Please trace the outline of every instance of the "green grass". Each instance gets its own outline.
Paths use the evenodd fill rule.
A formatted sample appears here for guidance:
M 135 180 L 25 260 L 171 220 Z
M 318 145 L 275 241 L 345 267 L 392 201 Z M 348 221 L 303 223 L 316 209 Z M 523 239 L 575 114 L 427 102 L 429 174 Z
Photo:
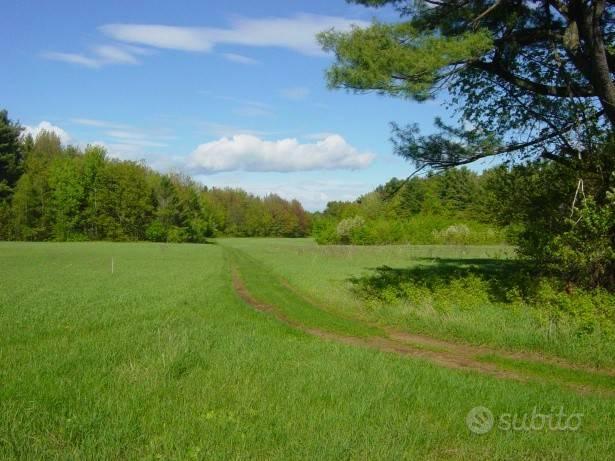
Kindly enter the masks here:
M 500 368 L 508 370 L 519 371 L 539 378 L 548 379 L 557 379 L 582 386 L 593 386 L 610 392 L 615 394 L 615 376 L 590 372 L 578 369 L 565 368 L 553 364 L 545 363 L 532 362 L 524 360 L 512 359 L 491 354 L 476 357 L 482 361 L 497 364 Z
M 439 245 L 353 246 L 319 246 L 309 239 L 220 239 L 220 245 L 239 250 L 257 260 L 278 276 L 283 276 L 299 291 L 334 313 L 404 330 L 432 335 L 445 339 L 458 340 L 513 350 L 528 350 L 561 357 L 575 362 L 608 367 L 615 367 L 615 341 L 598 333 L 579 335 L 578 329 L 563 322 L 555 329 L 548 319 L 543 318 L 543 311 L 523 303 L 491 301 L 505 297 L 501 291 L 515 289 L 508 258 L 513 254 L 513 248 L 506 246 L 443 246 Z M 364 299 L 357 293 L 355 280 L 369 281 L 385 264 L 393 275 L 382 300 Z M 477 274 L 494 275 L 492 284 L 486 286 L 480 281 L 453 276 L 457 271 L 472 267 Z M 413 277 L 420 277 L 423 283 L 409 291 L 411 295 L 408 300 L 397 296 L 399 289 L 405 289 Z
M 511 382 L 471 373 L 448 370 L 422 361 L 330 342 L 301 333 L 246 305 L 233 291 L 231 281 L 232 257 L 222 245 L 179 245 L 88 243 L 0 243 L 0 459 L 215 459 L 238 458 L 281 459 L 607 459 L 613 454 L 614 400 L 598 395 L 581 395 L 554 385 Z M 327 289 L 358 271 L 369 271 L 375 259 L 388 255 L 378 248 L 348 267 L 348 260 L 330 253 L 332 267 L 320 266 L 319 277 L 294 262 L 294 253 L 323 261 L 309 242 L 261 241 L 254 256 L 271 252 L 264 266 L 275 273 L 284 273 L 291 283 L 321 299 L 331 314 L 353 312 L 348 306 L 334 307 L 332 301 L 347 296 Z M 464 423 L 467 412 L 477 404 L 489 407 L 495 415 L 531 413 L 534 407 L 584 413 L 580 431 L 505 432 L 496 429 L 481 437 L 470 432 Z M 280 284 L 255 288 L 266 301 L 281 296 Z M 300 298 L 289 303 L 298 310 L 307 309 Z M 402 252 L 392 259 L 402 265 L 408 255 Z M 318 316 L 303 312 L 304 320 L 320 322 Z M 323 286 L 310 292 L 307 288 L 319 280 Z M 252 241 L 236 241 L 233 245 L 244 247 Z M 360 328 L 342 321 L 342 328 Z M 110 272 L 111 257 L 115 262 L 115 273 Z
M 307 328 L 313 328 L 325 331 L 361 337 L 370 336 L 380 336 L 384 334 L 379 328 L 367 326 L 363 323 L 353 319 L 335 315 L 325 309 L 320 309 L 298 294 L 294 292 L 260 262 L 242 252 L 232 250 L 228 252 L 232 266 L 238 270 L 248 290 L 260 300 L 265 300 L 275 306 L 282 315 L 295 321 Z

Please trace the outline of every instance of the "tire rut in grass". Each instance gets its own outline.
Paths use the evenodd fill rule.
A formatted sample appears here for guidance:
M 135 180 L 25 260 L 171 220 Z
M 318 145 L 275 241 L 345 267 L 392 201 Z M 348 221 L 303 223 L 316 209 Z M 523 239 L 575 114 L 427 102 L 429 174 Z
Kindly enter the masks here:
M 540 379 L 535 376 L 525 374 L 510 370 L 505 370 L 492 363 L 478 360 L 477 355 L 494 352 L 494 350 L 486 347 L 457 344 L 425 336 L 387 330 L 387 337 L 370 336 L 364 337 L 353 336 L 317 328 L 310 327 L 289 317 L 274 305 L 260 301 L 249 291 L 236 268 L 232 268 L 232 284 L 235 291 L 242 300 L 255 309 L 272 316 L 290 327 L 319 338 L 344 344 L 378 350 L 384 352 L 422 359 L 444 367 L 458 370 L 473 371 L 503 379 L 509 379 L 521 382 L 530 382 L 549 383 L 562 385 L 582 394 L 592 393 L 615 395 L 612 391 L 587 385 L 575 384 L 563 381 L 555 381 Z M 519 356 L 519 354 L 504 354 L 504 356 Z
M 588 373 L 606 377 L 615 377 L 615 369 L 607 368 L 598 368 L 587 365 L 572 363 L 560 357 L 546 355 L 540 352 L 526 351 L 508 351 L 484 345 L 478 345 L 452 341 L 436 338 L 425 334 L 400 331 L 386 326 L 385 331 L 387 337 L 395 341 L 409 344 L 417 348 L 428 349 L 438 351 L 447 351 L 459 353 L 462 357 L 483 357 L 494 356 L 514 361 L 524 361 L 553 366 L 572 371 Z M 321 305 L 317 300 L 298 289 L 283 277 L 277 277 L 280 284 L 287 289 L 303 299 L 308 303 L 321 310 L 329 311 L 326 306 Z M 365 319 L 354 319 L 374 328 L 381 328 L 381 326 Z
M 515 372 L 500 370 L 494 365 L 474 360 L 471 356 L 449 351 L 438 351 L 426 349 L 419 346 L 412 346 L 401 341 L 385 337 L 360 337 L 345 335 L 316 328 L 309 327 L 291 319 L 274 306 L 256 299 L 247 288 L 236 269 L 232 273 L 233 288 L 242 300 L 255 309 L 273 316 L 286 325 L 317 337 L 350 345 L 366 347 L 392 353 L 426 359 L 437 364 L 450 368 L 466 370 L 473 370 L 503 378 L 507 378 L 522 381 L 527 381 L 524 376 Z

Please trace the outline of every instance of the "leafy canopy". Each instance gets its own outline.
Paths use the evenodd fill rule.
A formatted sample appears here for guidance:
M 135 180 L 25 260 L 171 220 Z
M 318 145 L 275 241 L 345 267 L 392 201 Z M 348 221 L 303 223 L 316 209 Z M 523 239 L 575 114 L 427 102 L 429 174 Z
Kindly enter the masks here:
M 327 77 L 330 86 L 359 92 L 372 91 L 422 102 L 444 90 L 449 92 L 459 123 L 456 128 L 437 120 L 438 134 L 422 137 L 415 126 L 401 127 L 394 125 L 396 152 L 422 166 L 442 168 L 469 163 L 485 157 L 510 154 L 524 158 L 542 157 L 564 162 L 595 152 L 615 126 L 615 48 L 612 41 L 615 31 L 615 1 L 606 0 L 348 0 L 354 3 L 375 7 L 392 6 L 400 13 L 400 22 L 389 24 L 375 22 L 366 29 L 356 28 L 344 33 L 332 30 L 321 33 L 319 39 L 324 49 L 335 53 L 336 61 L 328 70 Z

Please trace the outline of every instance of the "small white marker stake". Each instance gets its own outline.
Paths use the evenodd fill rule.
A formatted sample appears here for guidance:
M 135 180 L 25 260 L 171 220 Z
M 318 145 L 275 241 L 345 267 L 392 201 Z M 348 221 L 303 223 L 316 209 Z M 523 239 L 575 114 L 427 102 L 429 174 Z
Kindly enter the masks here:
M 111 272 L 113 275 L 114 271 L 114 259 L 112 256 L 111 261 Z

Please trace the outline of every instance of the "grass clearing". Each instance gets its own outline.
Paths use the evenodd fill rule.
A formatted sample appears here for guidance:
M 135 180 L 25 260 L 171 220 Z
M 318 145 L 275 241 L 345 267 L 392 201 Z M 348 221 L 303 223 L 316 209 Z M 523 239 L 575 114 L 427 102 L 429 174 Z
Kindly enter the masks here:
M 375 246 L 363 247 L 341 246 L 319 246 L 309 239 L 220 239 L 220 245 L 240 250 L 258 261 L 274 274 L 287 280 L 296 290 L 337 315 L 395 328 L 478 345 L 488 345 L 509 350 L 527 350 L 560 357 L 579 363 L 600 367 L 615 367 L 615 341 L 598 327 L 592 332 L 579 334 L 579 326 L 569 324 L 562 320 L 557 324 L 542 311 L 522 302 L 505 300 L 517 292 L 514 277 L 510 277 L 512 248 L 505 246 Z M 369 297 L 357 292 L 357 280 L 371 285 L 380 297 Z M 612 325 L 615 320 L 607 298 L 605 304 L 606 325 Z M 578 298 L 579 304 L 591 308 L 592 299 Z M 380 271 L 385 269 L 384 287 L 378 286 Z M 486 274 L 495 276 L 490 283 L 478 277 Z M 559 315 L 556 305 L 550 311 L 555 315 Z M 470 277 L 457 275 L 469 270 Z
M 614 399 L 598 395 L 581 395 L 556 385 L 504 381 L 470 372 L 448 370 L 428 362 L 327 341 L 299 332 L 246 305 L 232 289 L 229 257 L 222 245 L 125 244 L 111 243 L 0 243 L 0 459 L 103 458 L 219 459 L 224 458 L 307 459 L 603 459 L 613 452 Z M 470 432 L 464 422 L 469 409 L 480 404 L 498 414 L 530 414 L 535 409 L 583 413 L 583 424 L 577 432 L 493 430 L 482 437 Z M 288 280 L 294 284 L 301 268 L 290 264 Z M 320 274 L 332 278 L 334 273 L 323 266 Z M 259 294 L 275 297 L 275 287 Z M 112 256 L 115 262 L 115 274 L 109 269 Z M 345 265 L 332 258 L 339 270 Z M 264 264 L 269 268 L 279 260 Z

